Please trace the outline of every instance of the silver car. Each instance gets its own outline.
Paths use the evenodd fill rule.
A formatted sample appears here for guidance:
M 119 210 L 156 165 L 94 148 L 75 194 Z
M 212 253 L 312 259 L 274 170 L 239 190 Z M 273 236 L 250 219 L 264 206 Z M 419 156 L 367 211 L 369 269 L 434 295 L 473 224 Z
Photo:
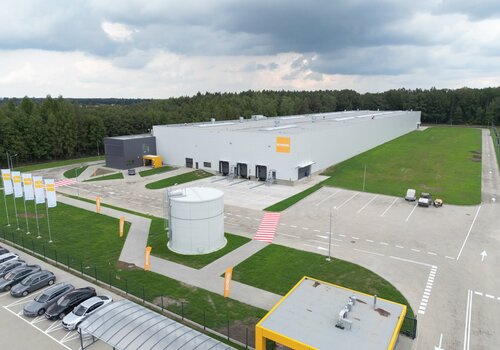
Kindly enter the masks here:
M 14 269 L 18 267 L 22 267 L 27 265 L 26 262 L 25 262 L 21 260 L 11 260 L 0 264 L 0 278 L 4 277 L 7 273 Z
M 15 260 L 19 259 L 19 256 L 17 254 L 13 253 L 7 253 L 0 255 L 0 264 L 6 262 L 6 261 Z
M 75 329 L 81 321 L 101 307 L 108 304 L 112 302 L 113 300 L 111 296 L 97 296 L 89 299 L 74 308 L 72 312 L 67 315 L 63 318 L 62 324 L 65 329 L 70 331 Z
M 30 317 L 42 316 L 49 307 L 53 304 L 61 297 L 74 290 L 74 286 L 70 284 L 66 283 L 58 283 L 47 289 L 40 294 L 32 301 L 26 305 L 23 309 L 23 315 Z

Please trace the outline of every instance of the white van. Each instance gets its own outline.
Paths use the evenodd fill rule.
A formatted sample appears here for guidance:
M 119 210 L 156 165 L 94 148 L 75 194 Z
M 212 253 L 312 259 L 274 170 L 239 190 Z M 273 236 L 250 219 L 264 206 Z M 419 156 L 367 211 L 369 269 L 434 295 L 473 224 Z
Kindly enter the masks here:
M 405 199 L 407 201 L 415 201 L 416 199 L 416 190 L 414 189 L 408 189 L 406 194 Z

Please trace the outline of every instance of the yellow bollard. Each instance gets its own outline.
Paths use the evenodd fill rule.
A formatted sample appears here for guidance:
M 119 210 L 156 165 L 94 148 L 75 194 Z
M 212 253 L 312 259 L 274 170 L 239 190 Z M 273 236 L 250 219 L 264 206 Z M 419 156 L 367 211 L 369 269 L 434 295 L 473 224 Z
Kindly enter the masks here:
M 230 291 L 230 285 L 232 277 L 233 268 L 231 267 L 230 267 L 226 269 L 224 281 L 224 297 L 229 297 Z
M 124 216 L 120 217 L 119 228 L 119 236 L 122 237 L 123 237 L 124 227 L 124 217 L 122 217 Z
M 144 269 L 145 271 L 149 271 L 150 269 L 150 255 L 152 248 L 153 247 L 150 246 L 146 247 L 144 255 Z
M 96 197 L 96 213 L 100 213 L 100 197 Z

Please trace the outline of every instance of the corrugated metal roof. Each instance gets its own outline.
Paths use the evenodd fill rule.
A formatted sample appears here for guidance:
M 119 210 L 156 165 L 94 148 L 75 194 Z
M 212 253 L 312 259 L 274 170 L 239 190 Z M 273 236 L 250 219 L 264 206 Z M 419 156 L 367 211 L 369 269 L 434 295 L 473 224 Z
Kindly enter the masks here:
M 143 349 L 153 350 L 157 349 L 210 350 L 216 350 L 235 349 L 204 334 L 166 317 L 127 300 L 120 300 L 107 305 L 84 320 L 79 326 L 83 334 L 90 334 L 118 350 L 136 350 Z

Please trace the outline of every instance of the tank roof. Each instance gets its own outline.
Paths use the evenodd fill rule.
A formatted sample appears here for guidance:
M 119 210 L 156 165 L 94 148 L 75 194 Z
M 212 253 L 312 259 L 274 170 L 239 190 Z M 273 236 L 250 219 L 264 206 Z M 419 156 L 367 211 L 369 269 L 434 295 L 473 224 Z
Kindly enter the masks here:
M 210 201 L 222 198 L 224 194 L 222 191 L 214 188 L 204 187 L 191 187 L 187 188 L 179 189 L 169 191 L 169 197 L 171 201 L 184 202 L 192 202 L 194 203 Z

